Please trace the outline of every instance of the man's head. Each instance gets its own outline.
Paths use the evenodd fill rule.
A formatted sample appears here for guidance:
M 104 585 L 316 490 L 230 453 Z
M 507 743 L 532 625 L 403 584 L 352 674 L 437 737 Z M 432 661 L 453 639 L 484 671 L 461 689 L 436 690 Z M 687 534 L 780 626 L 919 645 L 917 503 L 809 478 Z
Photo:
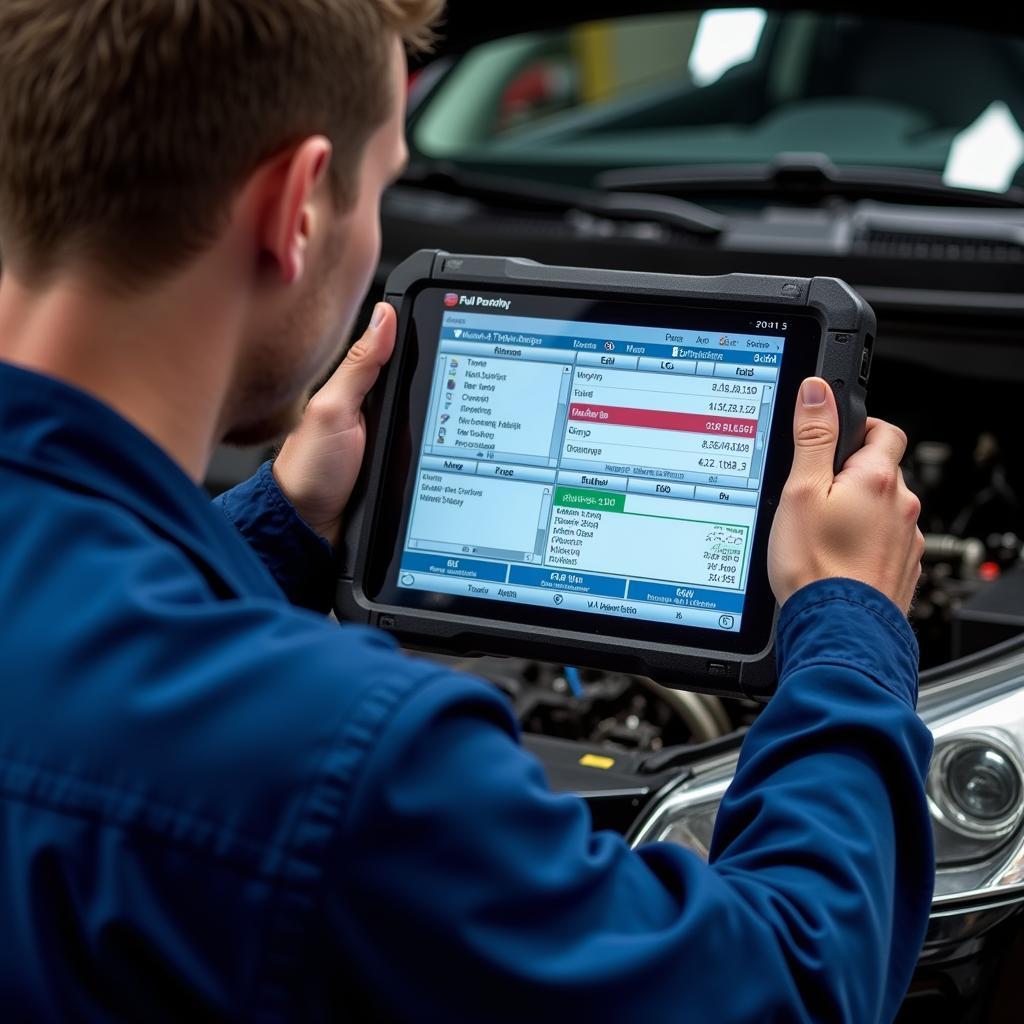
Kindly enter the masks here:
M 379 194 L 403 164 L 404 62 L 400 41 L 421 45 L 440 9 L 442 0 L 5 0 L 0 6 L 0 247 L 6 272 L 37 289 L 70 272 L 115 295 L 156 289 L 220 247 L 239 272 L 224 287 L 249 289 L 236 378 L 227 397 L 223 426 L 230 435 L 260 437 L 289 423 L 304 390 L 332 358 L 352 319 L 379 255 Z

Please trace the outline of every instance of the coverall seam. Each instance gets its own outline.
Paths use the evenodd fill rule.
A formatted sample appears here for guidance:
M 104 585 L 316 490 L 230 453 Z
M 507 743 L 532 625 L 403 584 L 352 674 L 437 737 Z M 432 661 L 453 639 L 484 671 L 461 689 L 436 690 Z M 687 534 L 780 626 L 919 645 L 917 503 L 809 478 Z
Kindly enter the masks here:
M 367 742 L 360 745 L 360 756 L 349 780 L 349 796 L 355 793 L 361 781 L 361 774 L 364 769 L 373 744 L 383 731 L 388 715 L 409 691 L 409 680 L 399 679 L 391 688 L 391 692 L 387 697 L 388 702 L 386 707 L 381 708 L 381 713 L 373 724 L 373 735 L 367 737 Z M 441 668 L 413 684 L 417 687 L 417 696 L 437 683 L 453 676 L 452 670 Z M 352 801 L 349 800 L 338 822 L 339 833 L 351 834 Z M 372 691 L 360 701 L 360 707 L 372 695 Z
M 259 973 L 243 1004 L 261 1017 L 259 1005 L 269 993 L 277 992 L 287 1003 L 289 991 L 288 978 L 296 969 L 297 944 L 287 945 L 292 933 L 302 931 L 301 923 L 314 909 L 332 877 L 328 858 L 335 836 L 345 831 L 360 770 L 390 713 L 412 687 L 423 687 L 448 673 L 441 669 L 419 680 L 413 674 L 392 677 L 389 681 L 365 692 L 338 728 L 316 771 L 316 779 L 309 787 L 293 827 L 282 846 L 288 853 L 284 864 L 305 863 L 316 875 L 304 882 L 286 878 L 286 868 L 274 879 L 268 903 L 272 910 L 273 921 L 268 924 L 262 960 L 265 969 Z M 300 832 L 310 826 L 323 828 L 316 853 L 300 854 L 296 849 Z M 310 806 L 325 792 L 334 794 L 336 810 L 325 820 L 317 822 Z M 354 753 L 347 769 L 330 763 L 339 755 Z M 360 713 L 373 701 L 377 702 L 366 722 L 359 721 Z M 294 902 L 289 905 L 287 892 Z
M 786 672 L 780 681 L 780 687 L 793 676 L 807 669 L 835 668 L 854 672 L 872 681 L 913 711 L 915 706 L 906 694 L 901 693 L 882 678 L 860 665 L 837 658 L 814 658 Z
M 830 595 L 820 599 L 801 608 L 782 624 L 780 631 L 780 636 L 788 632 L 795 623 L 809 612 L 830 603 L 836 603 L 847 604 L 862 608 L 867 611 L 884 624 L 898 637 L 902 645 L 916 661 L 917 653 L 908 641 L 903 628 L 881 612 L 867 603 L 850 596 Z M 910 626 L 904 621 L 905 626 L 908 631 Z
M 4 797 L 27 806 L 39 807 L 62 816 L 89 822 L 98 826 L 116 829 L 128 835 L 135 834 L 144 840 L 169 844 L 186 852 L 191 856 L 217 864 L 223 864 L 236 873 L 263 881 L 271 881 L 280 874 L 281 869 L 270 871 L 251 864 L 246 864 L 235 854 L 208 850 L 194 840 L 176 836 L 138 819 L 122 821 L 100 811 L 33 794 L 12 790 L 9 786 L 0 784 Z M 231 840 L 259 860 L 268 853 L 280 856 L 282 863 L 288 858 L 280 849 L 231 833 Z M 194 817 L 188 823 L 205 827 L 217 832 L 225 832 L 224 828 Z M 147 801 L 141 801 L 148 809 L 159 810 L 161 806 Z M 161 808 L 166 814 L 177 814 L 168 808 Z

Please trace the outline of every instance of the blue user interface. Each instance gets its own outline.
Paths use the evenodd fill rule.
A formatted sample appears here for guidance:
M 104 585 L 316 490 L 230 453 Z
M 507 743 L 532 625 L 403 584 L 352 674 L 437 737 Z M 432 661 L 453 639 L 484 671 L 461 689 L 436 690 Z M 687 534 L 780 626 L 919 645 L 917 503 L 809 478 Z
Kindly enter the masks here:
M 663 328 L 515 316 L 505 312 L 478 312 L 503 300 L 451 294 L 447 295 L 398 582 L 402 588 L 735 632 L 741 627 L 753 536 L 785 338 L 783 323 L 765 322 L 766 334 L 724 334 L 701 329 Z

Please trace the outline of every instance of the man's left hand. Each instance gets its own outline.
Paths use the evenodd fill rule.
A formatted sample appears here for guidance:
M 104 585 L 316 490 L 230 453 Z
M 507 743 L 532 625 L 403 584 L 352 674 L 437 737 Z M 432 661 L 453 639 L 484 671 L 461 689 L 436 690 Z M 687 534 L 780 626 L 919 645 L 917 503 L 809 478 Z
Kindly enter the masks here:
M 375 309 L 371 323 L 365 334 L 353 344 L 337 370 L 309 402 L 299 426 L 286 440 L 274 465 L 274 476 L 281 489 L 306 523 L 335 548 L 340 540 L 343 513 L 358 477 L 364 454 L 366 435 L 362 404 L 394 350 L 396 331 L 396 313 L 388 303 L 379 303 Z

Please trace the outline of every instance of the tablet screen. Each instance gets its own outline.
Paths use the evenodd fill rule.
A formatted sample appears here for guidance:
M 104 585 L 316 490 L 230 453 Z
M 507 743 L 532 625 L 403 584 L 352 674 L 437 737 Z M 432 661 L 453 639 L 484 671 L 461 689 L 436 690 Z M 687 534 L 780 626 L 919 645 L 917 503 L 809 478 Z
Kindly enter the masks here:
M 399 590 L 735 633 L 742 629 L 773 422 L 779 403 L 779 379 L 792 325 L 783 318 L 697 309 L 672 311 L 659 324 L 656 310 L 632 322 L 522 314 L 507 297 L 490 292 L 441 291 L 433 298 L 441 317 L 431 325 L 436 342 L 418 437 L 396 579 Z

